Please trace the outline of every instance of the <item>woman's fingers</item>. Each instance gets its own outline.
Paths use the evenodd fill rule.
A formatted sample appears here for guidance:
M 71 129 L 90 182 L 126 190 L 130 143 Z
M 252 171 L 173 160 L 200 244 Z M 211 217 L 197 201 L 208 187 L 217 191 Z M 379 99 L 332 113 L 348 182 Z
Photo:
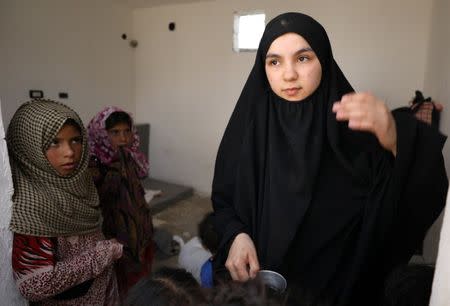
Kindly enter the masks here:
M 348 125 L 350 129 L 370 132 L 374 134 L 382 146 L 386 149 L 391 151 L 395 156 L 397 138 L 394 118 L 387 107 L 384 102 L 373 95 L 369 93 L 352 93 L 343 96 L 341 100 L 333 104 L 332 112 L 336 113 L 336 119 L 339 121 L 348 121 Z
M 255 278 L 257 273 L 260 269 L 259 263 L 257 257 L 256 252 L 253 253 L 249 255 L 249 274 L 250 278 Z
M 250 278 L 254 276 L 259 269 L 259 265 L 257 257 L 255 248 L 253 242 L 249 236 L 245 233 L 241 233 L 236 236 L 230 248 L 229 254 L 225 266 L 229 270 L 231 277 L 235 280 L 242 281 L 246 281 Z
M 337 121 L 348 121 L 351 129 L 370 131 L 375 133 L 377 122 L 383 118 L 379 118 L 380 104 L 384 103 L 369 93 L 351 93 L 343 96 L 341 101 L 334 104 L 333 106 L 333 110 L 336 114 Z
M 247 281 L 250 277 L 250 275 L 248 269 L 248 265 L 244 262 L 246 261 L 240 261 L 236 267 L 237 280 L 240 281 Z

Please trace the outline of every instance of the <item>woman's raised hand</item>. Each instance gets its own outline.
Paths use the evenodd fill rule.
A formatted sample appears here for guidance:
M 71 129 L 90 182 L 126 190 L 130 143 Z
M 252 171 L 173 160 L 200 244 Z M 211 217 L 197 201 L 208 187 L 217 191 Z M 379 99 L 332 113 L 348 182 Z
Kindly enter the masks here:
M 360 93 L 352 93 L 344 95 L 340 101 L 334 103 L 333 108 L 333 112 L 336 113 L 336 119 L 339 121 L 348 121 L 349 129 L 372 132 L 377 138 L 382 147 L 396 155 L 397 151 L 397 135 L 395 121 L 391 113 L 385 103 L 370 93 L 366 92 L 362 92 Z
M 255 247 L 253 242 L 249 235 L 245 233 L 239 233 L 235 238 L 230 248 L 227 260 L 225 264 L 226 267 L 230 273 L 233 280 L 242 281 L 246 281 L 250 278 L 254 278 L 259 270 L 260 269 Z

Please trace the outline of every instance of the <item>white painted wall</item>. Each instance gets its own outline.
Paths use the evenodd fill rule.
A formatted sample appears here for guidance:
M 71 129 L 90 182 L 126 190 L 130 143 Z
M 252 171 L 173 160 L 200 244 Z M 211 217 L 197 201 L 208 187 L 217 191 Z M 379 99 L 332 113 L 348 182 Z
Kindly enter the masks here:
M 444 110 L 441 114 L 440 130 L 446 135 L 450 135 L 450 61 L 449 57 L 450 43 L 450 21 L 448 17 L 450 14 L 450 2 L 447 0 L 433 0 L 433 8 L 429 46 L 424 91 L 427 96 L 431 96 L 435 100 L 441 102 L 444 106 Z M 441 227 L 443 214 L 429 231 L 424 244 L 424 257 L 429 262 L 435 262 L 439 243 L 439 234 Z M 443 152 L 446 164 L 447 174 L 450 174 L 450 141 L 447 139 Z M 450 297 L 447 293 L 449 303 L 443 304 L 436 303 L 433 305 L 446 305 L 450 304 Z
M 447 195 L 447 206 L 446 204 L 441 234 L 441 238 L 439 242 L 439 253 L 437 259 L 435 272 L 433 281 L 432 292 L 430 300 L 430 306 L 446 306 L 450 305 L 450 232 L 450 188 Z
M 440 128 L 445 135 L 450 135 L 450 60 L 449 56 L 450 48 L 450 21 L 448 17 L 450 16 L 450 2 L 447 0 L 434 0 L 433 15 L 431 22 L 432 26 L 429 47 L 425 84 L 424 88 L 426 95 L 430 96 L 435 100 L 441 102 L 444 106 L 444 110 L 441 114 Z M 444 156 L 446 160 L 447 173 L 450 173 L 450 140 L 447 140 L 444 150 Z
M 109 0 L 0 0 L 0 97 L 3 102 L 3 118 L 6 126 L 20 103 L 28 101 L 28 89 L 42 89 L 47 98 L 58 99 L 58 92 L 69 92 L 69 99 L 61 100 L 75 109 L 86 123 L 102 106 L 114 104 L 135 112 L 135 107 L 132 84 L 134 80 L 133 59 L 135 49 L 130 48 L 127 41 L 121 39 L 122 32 L 130 35 L 132 23 L 132 9 Z
M 7 148 L 5 139 L 5 134 L 2 119 L 2 106 L 0 100 L 0 191 L 0 273 L 0 305 L 23 306 L 28 305 L 28 303 L 20 294 L 14 281 L 13 276 L 11 258 L 12 260 L 12 242 L 13 234 L 9 229 L 9 225 L 11 217 L 12 198 L 13 192 L 13 186 Z
M 151 176 L 169 181 L 191 185 L 201 192 L 210 192 L 216 152 L 225 127 L 253 63 L 255 53 L 236 54 L 232 50 L 232 24 L 234 11 L 258 9 L 266 11 L 268 21 L 283 11 L 300 11 L 312 15 L 325 26 L 330 37 L 337 61 L 356 90 L 369 90 L 386 99 L 391 107 L 405 106 L 414 94 L 414 90 L 423 88 L 424 83 L 431 18 L 432 4 L 426 1 L 416 0 L 379 1 L 361 0 L 336 1 L 332 0 L 277 1 L 265 0 L 217 0 L 213 2 L 166 6 L 134 10 L 133 25 L 135 36 L 139 41 L 135 59 L 136 74 L 135 89 L 137 120 L 152 123 L 150 148 Z M 167 25 L 171 21 L 176 22 L 176 31 L 170 32 Z

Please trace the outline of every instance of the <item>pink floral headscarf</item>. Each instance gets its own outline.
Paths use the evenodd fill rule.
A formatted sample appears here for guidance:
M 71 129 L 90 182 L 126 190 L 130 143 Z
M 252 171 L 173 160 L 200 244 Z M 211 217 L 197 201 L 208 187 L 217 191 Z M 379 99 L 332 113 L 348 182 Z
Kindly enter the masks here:
M 105 125 L 105 121 L 112 113 L 122 111 L 120 112 L 125 112 L 121 109 L 114 106 L 109 106 L 101 111 L 92 119 L 88 125 L 88 139 L 90 155 L 98 158 L 103 164 L 108 165 L 112 162 L 117 159 L 117 152 L 112 147 Z M 144 177 L 148 175 L 149 164 L 144 154 L 139 151 L 140 138 L 134 125 L 132 122 L 132 130 L 133 138 L 130 146 L 125 148 L 124 149 L 131 154 L 132 157 L 138 166 L 137 172 L 139 177 Z M 131 119 L 133 120 L 131 114 L 129 113 Z

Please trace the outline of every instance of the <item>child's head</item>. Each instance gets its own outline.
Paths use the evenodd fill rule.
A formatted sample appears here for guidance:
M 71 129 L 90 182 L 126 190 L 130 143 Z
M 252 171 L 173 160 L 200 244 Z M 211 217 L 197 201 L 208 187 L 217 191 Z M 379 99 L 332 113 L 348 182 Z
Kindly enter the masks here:
M 214 228 L 213 221 L 213 212 L 209 212 L 211 213 L 207 213 L 198 225 L 198 233 L 203 245 L 213 254 L 217 252 L 217 250 L 219 242 L 219 238 L 217 233 Z
M 7 131 L 7 142 L 10 159 L 14 185 L 13 210 L 10 226 L 13 231 L 35 236 L 46 236 L 50 237 L 75 235 L 97 231 L 100 224 L 100 213 L 98 207 L 98 196 L 90 174 L 87 170 L 89 160 L 85 129 L 82 122 L 77 113 L 67 106 L 58 102 L 46 100 L 34 100 L 21 105 L 12 118 Z
M 284 296 L 276 293 L 266 286 L 258 279 L 250 279 L 249 281 L 243 282 L 232 281 L 219 284 L 210 291 L 208 293 L 208 305 L 213 306 L 251 306 L 255 305 L 264 306 L 282 306 L 286 305 Z
M 195 279 L 190 273 L 183 269 L 176 268 L 162 267 L 153 274 L 151 278 L 142 279 L 131 289 L 124 304 L 128 306 L 142 306 L 146 305 L 159 306 L 177 306 L 181 305 L 188 306 L 194 306 L 202 304 L 205 299 L 201 288 Z
M 111 146 L 115 149 L 122 146 L 130 146 L 132 141 L 133 136 L 132 131 L 132 124 L 133 126 L 132 120 L 129 114 L 123 111 L 115 111 L 109 115 L 105 122 L 105 129 L 107 130 L 109 139 L 111 143 Z
M 89 144 L 90 155 L 99 160 L 102 164 L 109 165 L 117 160 L 119 150 L 117 148 L 122 147 L 126 152 L 130 153 L 137 165 L 138 176 L 143 177 L 147 176 L 149 167 L 147 158 L 139 149 L 140 139 L 136 129 L 133 123 L 133 119 L 130 114 L 115 106 L 108 106 L 95 115 L 88 124 Z
M 55 136 L 45 150 L 45 155 L 50 164 L 60 176 L 67 176 L 73 173 L 77 168 L 81 159 L 83 150 L 83 139 L 81 131 L 81 128 L 76 121 L 72 119 L 68 119 Z
M 87 166 L 88 160 L 86 134 L 83 124 L 77 113 L 65 105 L 58 102 L 47 100 L 30 101 L 24 104 L 17 110 L 12 119 L 8 131 L 8 145 L 13 156 L 23 161 L 23 165 L 34 167 L 49 174 L 65 177 L 74 175 Z

